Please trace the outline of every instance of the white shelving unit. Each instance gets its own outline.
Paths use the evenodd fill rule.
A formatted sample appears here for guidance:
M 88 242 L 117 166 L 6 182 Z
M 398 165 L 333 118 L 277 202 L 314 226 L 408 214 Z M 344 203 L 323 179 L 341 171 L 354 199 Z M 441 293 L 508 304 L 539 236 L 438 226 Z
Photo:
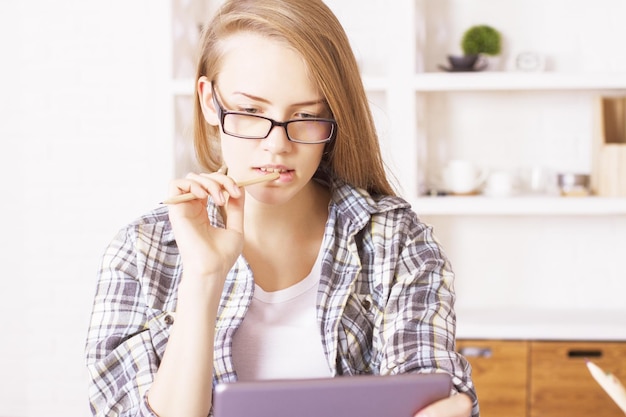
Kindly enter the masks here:
M 626 341 L 626 214 L 626 198 L 535 196 L 520 195 L 506 198 L 444 196 L 430 197 L 422 195 L 438 169 L 449 158 L 469 159 L 488 168 L 509 169 L 541 165 L 555 171 L 589 171 L 591 166 L 591 143 L 594 129 L 593 106 L 598 95 L 626 95 L 626 55 L 620 53 L 626 29 L 619 17 L 626 15 L 626 4 L 621 0 L 574 1 L 556 0 L 476 0 L 398 0 L 391 3 L 381 0 L 326 0 L 345 27 L 359 61 L 379 132 L 384 156 L 404 195 L 422 219 L 431 224 L 447 252 L 457 275 L 459 334 L 460 338 L 575 337 Z M 437 69 L 449 53 L 459 53 L 458 41 L 467 26 L 486 23 L 500 29 L 505 40 L 499 69 L 473 73 L 447 73 Z M 170 88 L 176 107 L 177 167 L 189 165 L 190 140 L 186 130 L 193 86 L 192 73 L 173 77 Z M 507 66 L 516 54 L 527 49 L 540 53 L 546 57 L 546 71 L 529 73 L 512 71 Z M 195 0 L 172 0 L 173 10 L 191 11 Z M 208 10 L 221 2 L 211 0 Z
M 481 215 L 485 216 L 494 215 L 547 216 L 557 215 L 589 216 L 626 215 L 626 199 L 620 198 L 587 197 L 573 198 L 530 196 L 508 197 L 504 198 L 475 196 L 468 197 L 462 196 L 449 196 L 447 197 L 423 197 L 412 200 L 412 207 L 422 215 L 437 216 L 472 215 Z
M 626 87 L 626 73 L 550 73 L 492 72 L 451 73 L 427 73 L 415 75 L 413 82 L 413 87 L 416 91 L 427 92 L 474 91 L 478 92 L 495 91 L 567 91 L 580 90 L 584 91 L 613 92 L 623 91 Z
M 554 170 L 589 171 L 591 163 L 591 143 L 594 130 L 593 107 L 597 95 L 626 95 L 626 61 L 614 62 L 608 56 L 617 47 L 624 31 L 609 15 L 625 9 L 622 3 L 602 0 L 604 11 L 583 2 L 517 0 L 504 3 L 489 0 L 467 3 L 460 0 L 413 0 L 397 2 L 386 18 L 398 22 L 376 32 L 394 48 L 387 58 L 387 74 L 370 74 L 365 67 L 364 84 L 373 96 L 386 98 L 386 108 L 381 140 L 391 148 L 389 164 L 400 180 L 403 191 L 418 214 L 432 226 L 449 254 L 457 275 L 458 336 L 462 338 L 593 340 L 626 340 L 626 308 L 620 294 L 626 293 L 626 198 L 566 198 L 549 194 L 493 198 L 484 196 L 454 197 L 421 196 L 429 176 L 449 157 L 462 157 L 490 167 L 517 169 L 519 165 L 543 165 Z M 437 70 L 447 53 L 459 52 L 456 43 L 465 27 L 485 22 L 500 29 L 505 39 L 504 61 L 527 47 L 544 54 L 550 64 L 545 72 L 526 73 L 507 70 L 466 73 L 448 73 Z M 570 40 L 577 39 L 577 24 L 605 18 L 607 23 L 599 33 L 590 34 L 588 41 L 597 44 L 595 51 L 582 41 L 572 47 Z M 551 25 L 523 29 L 524 17 L 538 16 Z M 576 54 L 584 55 L 587 60 L 601 64 L 591 67 L 569 58 Z

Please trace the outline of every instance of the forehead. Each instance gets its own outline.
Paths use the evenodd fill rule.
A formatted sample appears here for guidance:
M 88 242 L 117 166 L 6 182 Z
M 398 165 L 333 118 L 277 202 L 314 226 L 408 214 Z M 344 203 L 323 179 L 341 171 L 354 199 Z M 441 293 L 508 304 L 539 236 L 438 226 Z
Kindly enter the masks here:
M 219 72 L 217 78 L 220 88 L 231 88 L 235 90 L 242 90 L 263 97 L 280 97 L 285 100 L 317 99 L 321 97 L 318 88 L 312 80 L 303 56 L 284 41 L 248 32 L 242 32 L 230 36 L 222 41 L 221 46 L 222 52 Z

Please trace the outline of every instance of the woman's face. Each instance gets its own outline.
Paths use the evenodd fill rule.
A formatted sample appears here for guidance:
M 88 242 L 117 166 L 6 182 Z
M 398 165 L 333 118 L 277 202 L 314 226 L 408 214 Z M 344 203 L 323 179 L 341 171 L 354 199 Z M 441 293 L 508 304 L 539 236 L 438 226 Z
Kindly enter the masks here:
M 326 118 L 330 116 L 322 95 L 308 76 L 306 66 L 301 56 L 284 44 L 255 34 L 241 33 L 228 38 L 224 43 L 224 51 L 219 74 L 213 87 L 219 104 L 227 111 L 243 112 L 266 117 L 281 122 L 297 118 L 315 117 Z M 280 178 L 274 181 L 247 187 L 248 194 L 260 202 L 271 204 L 285 203 L 306 189 L 321 160 L 325 144 L 302 144 L 289 141 L 284 127 L 274 126 L 266 139 L 241 139 L 221 132 L 221 146 L 223 159 L 228 169 L 228 175 L 237 180 L 244 180 L 270 172 L 280 172 Z M 219 120 L 213 100 L 209 79 L 200 79 L 199 86 L 205 117 L 209 124 L 217 125 Z

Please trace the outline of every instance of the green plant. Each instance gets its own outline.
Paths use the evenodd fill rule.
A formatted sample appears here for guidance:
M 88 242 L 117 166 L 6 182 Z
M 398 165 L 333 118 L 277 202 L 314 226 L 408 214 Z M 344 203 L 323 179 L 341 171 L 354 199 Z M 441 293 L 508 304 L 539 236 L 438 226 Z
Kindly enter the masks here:
M 475 55 L 479 54 L 494 55 L 498 55 L 501 51 L 501 37 L 500 32 L 488 25 L 477 25 L 471 27 L 465 31 L 461 41 L 461 46 L 462 50 L 465 55 Z

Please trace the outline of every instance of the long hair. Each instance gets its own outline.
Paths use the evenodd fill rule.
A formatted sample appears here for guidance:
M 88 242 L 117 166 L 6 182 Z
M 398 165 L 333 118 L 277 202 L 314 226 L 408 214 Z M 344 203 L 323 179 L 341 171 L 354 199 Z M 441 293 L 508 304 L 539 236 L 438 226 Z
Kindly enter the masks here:
M 329 175 L 366 190 L 374 195 L 395 195 L 393 188 L 388 181 L 375 126 L 357 64 L 346 33 L 335 15 L 321 0 L 227 0 L 204 29 L 201 39 L 196 79 L 205 76 L 210 80 L 215 80 L 220 70 L 222 51 L 220 41 L 238 32 L 251 32 L 283 42 L 299 53 L 305 62 L 311 78 L 323 94 L 338 125 L 338 132 L 335 140 L 327 145 L 320 167 Z M 196 93 L 194 116 L 194 144 L 198 160 L 203 167 L 213 171 L 217 170 L 222 164 L 218 127 L 209 125 L 204 119 L 199 98 Z

